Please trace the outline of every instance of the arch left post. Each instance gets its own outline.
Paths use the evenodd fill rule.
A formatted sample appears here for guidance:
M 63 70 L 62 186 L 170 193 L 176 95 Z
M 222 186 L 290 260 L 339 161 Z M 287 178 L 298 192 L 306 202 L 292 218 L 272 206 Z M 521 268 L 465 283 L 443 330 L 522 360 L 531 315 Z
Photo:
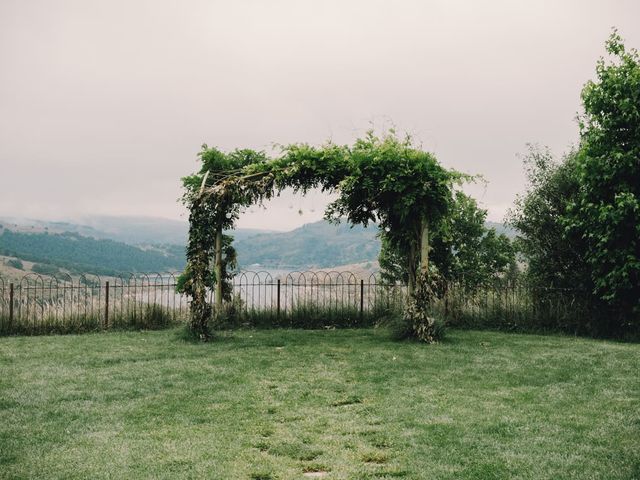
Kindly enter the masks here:
M 193 334 L 205 342 L 211 338 L 209 323 L 212 311 L 211 307 L 207 300 L 207 279 L 209 275 L 210 255 L 213 245 L 214 236 L 211 231 L 211 210 L 203 197 L 199 196 L 192 200 L 190 208 L 190 219 L 189 242 L 187 250 L 187 280 L 184 291 L 191 297 L 190 310 L 190 328 Z

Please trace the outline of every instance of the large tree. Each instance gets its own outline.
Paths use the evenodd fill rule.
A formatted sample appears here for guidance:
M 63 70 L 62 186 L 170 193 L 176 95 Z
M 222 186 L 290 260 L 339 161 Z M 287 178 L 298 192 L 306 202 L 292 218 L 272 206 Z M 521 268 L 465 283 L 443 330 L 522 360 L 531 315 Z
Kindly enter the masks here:
M 577 198 L 580 188 L 576 165 L 576 152 L 571 152 L 559 162 L 554 159 L 549 149 L 531 145 L 524 159 L 528 184 L 527 192 L 516 199 L 514 208 L 508 213 L 508 223 L 518 231 L 516 245 L 527 261 L 526 277 L 531 287 L 538 289 L 566 288 L 591 290 L 592 286 L 590 273 L 585 258 L 585 246 L 581 236 L 567 231 L 565 225 L 569 207 Z
M 615 31 L 606 43 L 606 48 L 612 59 L 609 63 L 602 59 L 597 64 L 597 79 L 586 84 L 582 92 L 583 113 L 580 118 L 580 144 L 560 162 L 555 162 L 547 149 L 531 148 L 525 162 L 528 169 L 529 191 L 518 199 L 510 217 L 511 224 L 519 230 L 519 245 L 528 263 L 527 276 L 533 288 L 564 288 L 585 293 L 579 297 L 590 312 L 577 327 L 595 334 L 613 335 L 640 326 L 640 64 L 636 50 L 627 51 Z
M 485 224 L 487 211 L 479 207 L 475 199 L 460 191 L 455 191 L 450 207 L 432 234 L 432 247 L 430 251 L 430 259 L 433 271 L 444 282 L 458 282 L 472 290 L 489 283 L 494 279 L 505 275 L 515 261 L 515 252 L 511 241 L 503 234 L 499 234 L 492 228 L 487 228 Z M 384 237 L 379 260 L 383 278 L 387 281 L 406 281 L 408 276 L 406 255 L 404 251 L 396 249 Z
M 585 241 L 586 257 L 596 294 L 612 308 L 612 313 L 618 316 L 619 327 L 627 327 L 640 315 L 640 59 L 636 50 L 627 50 L 618 34 L 614 31 L 605 45 L 612 61 L 599 60 L 596 71 L 597 79 L 587 83 L 582 92 L 584 112 L 580 119 L 581 137 L 580 149 L 576 159 L 577 172 L 580 188 L 576 199 L 570 205 L 567 220 L 568 231 L 579 235 Z

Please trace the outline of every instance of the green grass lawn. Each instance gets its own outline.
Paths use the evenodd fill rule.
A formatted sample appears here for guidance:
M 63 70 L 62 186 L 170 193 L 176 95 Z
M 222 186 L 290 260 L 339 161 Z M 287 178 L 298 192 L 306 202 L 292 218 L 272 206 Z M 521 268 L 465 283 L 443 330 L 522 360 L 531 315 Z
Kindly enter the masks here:
M 207 345 L 185 342 L 177 330 L 0 339 L 0 478 L 173 478 L 284 479 L 306 478 L 303 473 L 323 471 L 326 479 L 404 478 L 409 479 L 627 479 L 640 478 L 640 345 L 561 337 L 461 331 L 449 332 L 446 342 L 431 346 L 391 341 L 384 330 L 293 331 L 285 330 L 232 332 Z

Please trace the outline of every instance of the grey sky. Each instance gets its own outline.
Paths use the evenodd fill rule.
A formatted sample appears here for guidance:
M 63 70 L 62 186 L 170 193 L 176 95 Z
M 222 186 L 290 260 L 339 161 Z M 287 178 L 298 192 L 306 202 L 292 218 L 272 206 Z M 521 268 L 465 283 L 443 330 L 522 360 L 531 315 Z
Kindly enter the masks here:
M 640 48 L 640 1 L 594 1 L 465 1 L 353 0 L 225 1 L 54 1 L 2 0 L 0 4 L 0 214 L 60 219 L 85 214 L 138 214 L 180 218 L 180 177 L 196 169 L 195 155 L 203 142 L 226 149 L 238 147 L 267 148 L 273 142 L 350 142 L 373 124 L 380 129 L 391 124 L 414 135 L 447 166 L 484 175 L 489 185 L 470 189 L 497 221 L 523 187 L 522 165 L 517 156 L 529 141 L 547 144 L 559 155 L 577 140 L 576 116 L 582 84 L 591 78 L 611 27 L 616 25 L 629 46 Z M 239 226 L 285 229 L 320 218 L 325 200 L 316 194 L 305 200 L 286 194 L 265 211 L 256 210 L 242 218 Z

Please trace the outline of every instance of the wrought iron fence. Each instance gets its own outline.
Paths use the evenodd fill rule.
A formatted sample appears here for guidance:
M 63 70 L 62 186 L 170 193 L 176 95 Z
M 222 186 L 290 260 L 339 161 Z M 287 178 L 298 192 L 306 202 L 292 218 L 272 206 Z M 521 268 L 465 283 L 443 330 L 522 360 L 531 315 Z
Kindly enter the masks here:
M 91 275 L 51 277 L 29 274 L 14 283 L 0 277 L 0 334 L 30 334 L 54 332 L 62 333 L 114 328 L 157 328 L 187 321 L 189 309 L 189 299 L 176 291 L 177 282 L 174 274 L 153 273 L 101 278 Z M 241 271 L 233 277 L 232 300 L 225 303 L 224 315 L 216 317 L 221 327 L 239 325 L 308 327 L 369 325 L 387 315 L 399 312 L 406 296 L 406 286 L 382 281 L 378 274 L 358 275 L 352 272 L 322 271 L 293 272 L 277 275 L 264 271 Z M 489 285 L 471 288 L 460 281 L 443 285 L 434 307 L 435 313 L 451 325 L 467 327 L 490 327 L 514 329 L 547 327 L 569 330 L 584 323 L 589 314 L 585 292 L 562 289 L 536 289 L 523 285 L 497 281 Z M 215 305 L 214 291 L 208 299 Z
M 435 308 L 450 326 L 469 327 L 495 328 L 515 330 L 546 329 L 569 331 L 579 331 L 593 318 L 593 313 L 590 309 L 590 297 L 588 292 L 576 289 L 550 288 L 533 287 L 523 282 L 508 282 L 502 279 L 496 279 L 489 284 L 471 287 L 461 282 L 451 282 L 443 286 L 441 294 Z
M 62 332 L 128 327 L 153 328 L 186 321 L 189 309 L 189 298 L 176 291 L 177 279 L 173 273 L 153 273 L 100 278 L 92 275 L 49 277 L 29 273 L 14 283 L 0 277 L 0 330 L 1 334 Z M 357 326 L 382 308 L 391 308 L 397 305 L 404 293 L 404 286 L 382 283 L 376 273 L 362 277 L 350 272 L 308 271 L 274 275 L 266 271 L 242 271 L 233 277 L 232 301 L 225 303 L 226 318 L 232 318 L 235 323 L 263 324 L 298 326 L 301 317 L 315 317 L 316 324 L 307 322 L 304 326 L 320 326 L 343 319 L 340 324 Z M 209 300 L 215 304 L 215 294 L 210 290 Z
M 245 314 L 255 311 L 268 312 L 278 315 L 289 315 L 300 309 L 339 314 L 348 312 L 362 314 L 382 308 L 391 308 L 405 294 L 406 286 L 382 281 L 377 273 L 361 276 L 351 272 L 325 271 L 296 271 L 281 275 L 273 275 L 266 271 L 243 271 L 233 278 L 233 298 L 232 303 L 236 302 L 236 308 Z M 215 300 L 212 292 L 211 303 Z
M 175 291 L 176 281 L 173 274 L 139 274 L 101 279 L 93 275 L 81 275 L 75 278 L 68 275 L 46 277 L 31 273 L 12 283 L 0 277 L 0 334 L 21 333 L 73 332 L 126 326 L 155 328 L 180 321 L 186 316 L 187 306 L 186 299 Z

